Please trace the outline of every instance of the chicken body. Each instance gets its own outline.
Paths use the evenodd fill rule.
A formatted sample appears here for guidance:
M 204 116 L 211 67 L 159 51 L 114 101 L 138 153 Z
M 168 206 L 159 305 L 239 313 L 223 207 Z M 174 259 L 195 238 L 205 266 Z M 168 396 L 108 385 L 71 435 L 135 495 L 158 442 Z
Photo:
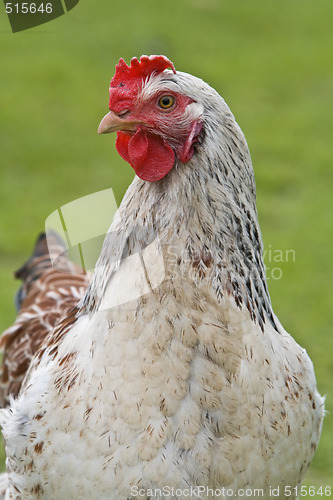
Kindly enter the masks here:
M 3 353 L 0 374 L 0 407 L 5 407 L 9 404 L 10 398 L 18 395 L 22 383 L 32 358 L 47 336 L 63 317 L 69 315 L 86 290 L 89 282 L 89 276 L 67 258 L 63 241 L 55 234 L 49 233 L 48 238 L 44 232 L 38 238 L 32 255 L 26 263 L 14 273 L 16 277 L 22 279 L 23 283 L 16 296 L 18 316 L 14 324 L 1 335 L 0 346 Z
M 102 131 L 118 130 L 117 148 L 142 178 L 136 177 L 126 193 L 105 241 L 92 281 L 73 318 L 54 331 L 32 361 L 20 395 L 1 416 L 6 445 L 9 482 L 6 498 L 77 499 L 143 499 L 192 498 L 212 499 L 224 488 L 222 497 L 241 498 L 245 489 L 262 491 L 261 498 L 269 499 L 271 488 L 279 488 L 279 498 L 287 498 L 286 490 L 300 484 L 318 443 L 323 415 L 323 400 L 317 392 L 312 364 L 306 353 L 282 327 L 273 312 L 265 278 L 260 232 L 256 215 L 255 185 L 250 156 L 245 139 L 224 100 L 204 82 L 190 75 L 163 70 L 153 72 L 142 81 L 131 101 L 113 99 L 110 113 L 102 124 Z M 149 106 L 171 95 L 182 110 L 174 123 L 171 111 L 157 116 L 156 108 L 149 113 Z M 163 150 L 168 158 L 156 175 L 156 168 Z M 154 160 L 144 161 L 147 151 L 154 151 Z M 172 168 L 168 170 L 173 153 Z

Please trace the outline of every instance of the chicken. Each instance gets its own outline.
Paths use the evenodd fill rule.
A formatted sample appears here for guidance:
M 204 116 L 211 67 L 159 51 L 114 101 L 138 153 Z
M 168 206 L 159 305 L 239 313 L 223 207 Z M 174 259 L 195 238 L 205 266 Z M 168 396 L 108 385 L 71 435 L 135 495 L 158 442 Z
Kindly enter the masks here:
M 110 86 L 109 113 L 100 121 L 99 133 L 117 132 L 116 149 L 137 173 L 123 200 L 108 233 L 88 289 L 76 308 L 56 326 L 33 358 L 19 395 L 0 415 L 6 446 L 8 478 L 7 498 L 60 499 L 141 499 L 243 497 L 245 488 L 269 500 L 272 488 L 278 489 L 278 498 L 294 498 L 319 441 L 325 402 L 318 393 L 312 364 L 307 354 L 283 328 L 273 312 L 265 276 L 261 237 L 257 218 L 254 174 L 246 141 L 229 108 L 216 91 L 196 77 L 175 70 L 173 63 L 163 56 L 133 58 L 129 67 L 121 58 Z
M 23 379 L 33 356 L 39 348 L 47 335 L 59 321 L 73 309 L 85 292 L 89 282 L 89 276 L 80 269 L 66 257 L 64 242 L 59 237 L 56 233 L 49 232 L 47 238 L 45 232 L 39 235 L 31 258 L 19 269 L 15 273 L 15 277 L 22 279 L 23 283 L 16 296 L 16 304 L 18 311 L 18 316 L 13 326 L 6 330 L 0 338 L 0 347 L 3 353 L 0 375 L 0 408 L 8 405 L 10 396 L 17 396 Z

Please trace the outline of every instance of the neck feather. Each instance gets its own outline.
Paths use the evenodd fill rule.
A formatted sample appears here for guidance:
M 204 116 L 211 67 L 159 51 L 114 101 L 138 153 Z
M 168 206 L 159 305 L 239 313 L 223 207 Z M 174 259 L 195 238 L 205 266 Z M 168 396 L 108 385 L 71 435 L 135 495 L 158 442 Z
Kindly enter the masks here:
M 219 129 L 213 121 L 204 127 L 204 135 L 191 161 L 184 165 L 178 162 L 165 178 L 155 183 L 146 182 L 136 177 L 126 193 L 105 242 L 92 283 L 83 302 L 86 310 L 92 308 L 101 297 L 108 278 L 116 269 L 115 262 L 143 248 L 157 237 L 162 248 L 167 272 L 172 268 L 173 277 L 178 273 L 183 280 L 185 270 L 192 269 L 185 278 L 194 280 L 197 286 L 209 286 L 213 288 L 219 302 L 226 295 L 232 296 L 239 308 L 247 307 L 253 321 L 263 330 L 268 320 L 276 329 L 267 286 L 262 255 L 262 244 L 256 209 L 255 181 L 249 151 L 242 132 L 230 112 L 224 115 L 224 127 Z

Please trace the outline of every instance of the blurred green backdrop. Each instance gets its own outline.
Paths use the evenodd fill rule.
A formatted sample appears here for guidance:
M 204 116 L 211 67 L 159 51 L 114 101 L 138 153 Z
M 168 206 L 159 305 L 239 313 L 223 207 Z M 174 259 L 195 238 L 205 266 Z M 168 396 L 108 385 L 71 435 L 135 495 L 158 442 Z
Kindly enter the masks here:
M 1 178 L 0 189 L 0 331 L 10 325 L 15 316 L 12 297 L 18 285 L 13 281 L 12 273 L 27 257 L 38 232 L 43 229 L 46 217 L 60 206 L 84 195 L 112 187 L 119 203 L 133 176 L 133 170 L 115 153 L 113 136 L 99 137 L 96 132 L 100 118 L 107 112 L 108 85 L 118 59 L 155 53 L 165 53 L 179 69 L 203 78 L 223 95 L 244 131 L 251 150 L 257 183 L 259 217 L 265 245 L 270 290 L 274 308 L 284 326 L 309 353 L 314 363 L 320 392 L 327 395 L 327 411 L 321 442 L 307 477 L 306 485 L 331 485 L 333 473 L 333 364 L 332 307 L 333 297 L 332 252 L 332 197 L 333 187 L 332 154 L 333 120 L 332 116 L 333 74 L 333 0 L 282 0 L 275 2 L 260 0 L 171 0 L 161 3 L 154 0 L 130 1 L 100 0 L 96 2 L 81 2 L 69 13 L 45 25 L 12 35 L 2 2 L 0 8 L 0 131 Z M 277 251 L 293 250 L 295 258 L 276 263 Z M 271 272 L 277 266 L 281 271 Z

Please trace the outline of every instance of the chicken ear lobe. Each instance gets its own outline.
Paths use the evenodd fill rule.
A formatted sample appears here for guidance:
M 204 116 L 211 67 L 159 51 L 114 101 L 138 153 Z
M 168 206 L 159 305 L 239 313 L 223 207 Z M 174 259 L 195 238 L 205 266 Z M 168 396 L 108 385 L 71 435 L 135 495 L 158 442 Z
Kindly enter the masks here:
M 185 142 L 184 147 L 180 150 L 179 154 L 179 158 L 183 164 L 189 161 L 192 158 L 194 151 L 193 145 L 197 142 L 200 133 L 202 129 L 202 123 L 198 121 L 194 121 L 191 127 L 190 132 Z

